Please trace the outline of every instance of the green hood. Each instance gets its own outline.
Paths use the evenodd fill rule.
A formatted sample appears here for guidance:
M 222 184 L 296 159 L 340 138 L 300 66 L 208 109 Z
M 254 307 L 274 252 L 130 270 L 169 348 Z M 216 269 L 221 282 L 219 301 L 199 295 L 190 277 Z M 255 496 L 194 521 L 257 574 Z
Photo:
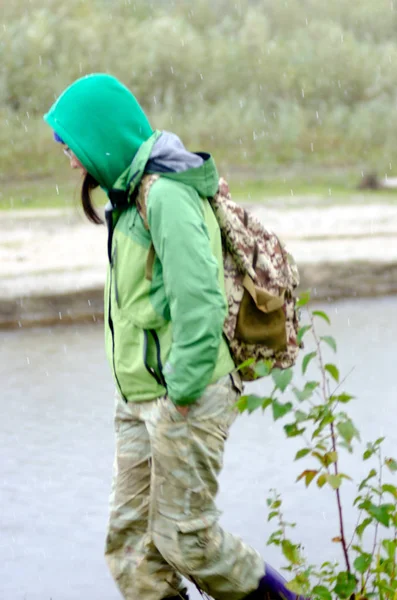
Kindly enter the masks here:
M 105 191 L 110 190 L 120 175 L 131 163 L 140 146 L 152 135 L 153 131 L 145 114 L 132 93 L 114 77 L 104 74 L 94 74 L 79 79 L 66 89 L 44 117 L 45 120 L 72 151 L 87 170 L 98 182 Z

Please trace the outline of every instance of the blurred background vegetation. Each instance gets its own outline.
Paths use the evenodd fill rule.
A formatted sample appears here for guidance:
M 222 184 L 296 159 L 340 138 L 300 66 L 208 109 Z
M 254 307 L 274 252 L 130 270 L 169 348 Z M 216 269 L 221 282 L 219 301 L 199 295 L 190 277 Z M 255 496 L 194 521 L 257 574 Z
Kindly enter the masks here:
M 41 116 L 68 84 L 86 73 L 107 72 L 119 77 L 135 94 L 147 112 L 154 128 L 173 130 L 179 134 L 190 150 L 211 150 L 223 172 L 240 184 L 249 181 L 253 191 L 256 183 L 267 180 L 272 193 L 290 177 L 299 179 L 302 189 L 317 182 L 327 188 L 331 181 L 336 188 L 359 182 L 362 172 L 393 173 L 393 161 L 397 147 L 397 1 L 387 0 L 197 0 L 193 2 L 180 0 L 1 0 L 0 24 L 0 182 L 17 190 L 30 189 L 33 180 L 57 177 L 59 181 L 69 182 L 68 166 L 54 146 L 50 133 Z

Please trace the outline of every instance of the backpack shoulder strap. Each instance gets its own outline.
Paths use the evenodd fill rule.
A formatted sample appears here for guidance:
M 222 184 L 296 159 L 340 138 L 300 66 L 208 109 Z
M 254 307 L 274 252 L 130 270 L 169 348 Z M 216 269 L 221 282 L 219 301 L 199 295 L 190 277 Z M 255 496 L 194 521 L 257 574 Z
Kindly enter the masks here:
M 136 198 L 136 206 L 139 214 L 144 224 L 145 229 L 149 231 L 149 226 L 147 216 L 147 203 L 150 190 L 153 184 L 159 179 L 159 175 L 144 175 L 141 180 Z M 145 273 L 146 280 L 152 281 L 152 277 L 153 267 L 155 259 L 155 250 L 153 244 L 151 243 L 147 259 Z
M 145 228 L 149 231 L 149 226 L 147 218 L 147 203 L 151 187 L 158 180 L 160 176 L 152 174 L 153 175 L 144 175 L 141 180 L 136 198 L 136 203 L 137 209 L 143 221 Z

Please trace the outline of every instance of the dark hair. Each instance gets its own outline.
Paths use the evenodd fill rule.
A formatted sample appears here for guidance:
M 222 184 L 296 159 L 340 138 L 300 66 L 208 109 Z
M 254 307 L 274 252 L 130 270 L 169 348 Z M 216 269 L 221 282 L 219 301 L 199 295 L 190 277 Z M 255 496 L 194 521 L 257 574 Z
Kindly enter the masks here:
M 84 212 L 86 216 L 92 223 L 97 224 L 103 224 L 103 220 L 99 216 L 94 207 L 91 196 L 91 192 L 99 186 L 99 184 L 92 175 L 87 172 L 83 180 L 81 191 L 81 201 Z

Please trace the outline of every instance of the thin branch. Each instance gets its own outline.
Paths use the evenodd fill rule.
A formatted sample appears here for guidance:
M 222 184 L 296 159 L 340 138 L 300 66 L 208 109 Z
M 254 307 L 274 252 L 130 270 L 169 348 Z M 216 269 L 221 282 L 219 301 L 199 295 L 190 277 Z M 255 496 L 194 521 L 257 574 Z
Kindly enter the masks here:
M 355 369 L 355 367 L 352 367 L 351 369 L 346 375 L 338 384 L 334 390 L 331 395 L 334 396 L 336 393 L 350 376 Z
M 361 517 L 363 513 L 363 509 L 361 509 L 359 513 L 355 527 L 350 541 L 348 545 L 347 546 L 347 550 L 349 550 L 352 545 L 354 540 L 356 536 L 356 530 L 358 526 L 360 523 Z
M 317 356 L 322 377 L 322 389 L 324 402 L 328 404 L 330 395 L 329 384 L 327 379 L 321 350 L 320 341 L 317 335 L 312 314 L 310 314 L 310 318 L 312 326 L 312 334 L 314 338 L 317 350 Z M 340 489 L 338 488 L 335 490 L 336 494 L 340 531 L 341 543 L 345 560 L 347 571 L 351 574 L 351 569 L 344 527 L 343 513 L 342 509 Z M 332 444 L 332 448 L 335 453 L 337 451 L 335 431 L 333 421 L 330 425 Z M 338 474 L 338 461 L 334 461 L 334 472 L 337 477 Z
M 334 491 L 336 491 L 338 509 L 340 528 L 341 542 L 345 559 L 347 569 L 350 574 L 351 571 L 349 557 L 344 528 L 343 514 L 341 501 L 340 488 L 338 488 Z M 334 429 L 334 425 L 332 422 L 330 425 L 332 433 L 332 439 L 333 449 L 336 453 L 336 441 Z M 338 465 L 337 460 L 334 464 L 334 472 L 337 477 L 338 474 Z
M 378 448 L 379 468 L 379 476 L 378 480 L 379 490 L 381 490 L 382 486 L 382 471 L 383 469 L 381 448 Z M 378 543 L 377 536 L 378 538 L 379 522 L 377 521 L 375 525 L 374 539 L 373 546 L 371 554 L 372 558 L 374 557 L 376 549 Z M 367 573 L 364 583 L 363 590 L 364 591 L 367 585 L 369 578 L 371 570 L 371 566 L 370 566 Z M 382 490 L 379 499 L 380 503 L 383 496 Z M 371 562 L 372 565 L 372 559 Z

